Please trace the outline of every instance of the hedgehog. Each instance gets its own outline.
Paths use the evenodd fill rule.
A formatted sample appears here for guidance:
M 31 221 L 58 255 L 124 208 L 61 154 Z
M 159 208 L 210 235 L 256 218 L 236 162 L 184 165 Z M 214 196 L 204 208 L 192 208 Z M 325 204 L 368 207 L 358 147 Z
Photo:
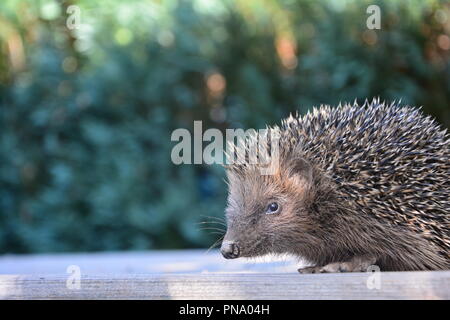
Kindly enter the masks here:
M 228 187 L 228 198 L 225 216 L 227 226 L 220 250 L 224 258 L 253 257 L 269 254 L 288 254 L 309 262 L 310 266 L 299 269 L 300 273 L 344 272 L 363 272 L 376 265 L 381 271 L 441 270 L 450 268 L 450 139 L 446 129 L 442 128 L 431 116 L 424 115 L 420 108 L 403 105 L 399 102 L 387 103 L 375 99 L 360 105 L 356 102 L 335 107 L 322 105 L 303 116 L 291 115 L 278 126 L 268 127 L 268 131 L 278 133 L 279 160 L 273 174 L 263 175 L 258 168 L 261 164 L 237 163 L 225 164 Z M 252 150 L 246 146 L 236 146 L 232 153 Z M 249 137 L 250 144 L 255 142 L 255 137 Z M 271 151 L 270 141 L 265 147 Z

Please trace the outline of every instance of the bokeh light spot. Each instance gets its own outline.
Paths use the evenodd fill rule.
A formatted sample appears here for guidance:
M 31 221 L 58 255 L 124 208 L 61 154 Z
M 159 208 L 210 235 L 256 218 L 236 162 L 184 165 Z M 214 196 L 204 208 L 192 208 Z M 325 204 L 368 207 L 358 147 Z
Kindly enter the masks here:
M 72 73 L 76 71 L 78 65 L 77 61 L 74 57 L 70 56 L 64 59 L 62 63 L 62 68 L 64 72 L 68 73 Z
M 46 1 L 41 7 L 40 16 L 41 14 L 42 19 L 47 20 L 53 20 L 59 17 L 61 13 L 61 9 L 59 4 L 55 1 Z
M 288 69 L 292 69 L 296 68 L 298 63 L 296 55 L 296 45 L 294 41 L 290 38 L 288 37 L 281 37 L 276 40 L 276 49 L 279 57 L 283 66 Z
M 157 37 L 157 40 L 160 45 L 164 47 L 169 47 L 173 45 L 175 39 L 174 35 L 171 31 L 167 30 L 164 30 L 160 32 Z
M 443 50 L 449 50 L 450 48 L 450 40 L 449 36 L 448 36 L 444 34 L 438 36 L 437 41 L 438 46 Z
M 210 92 L 213 96 L 218 96 L 222 94 L 225 89 L 226 85 L 226 81 L 224 77 L 219 73 L 215 72 L 210 74 L 207 78 L 207 86 Z
M 373 30 L 367 30 L 363 32 L 362 36 L 363 42 L 370 46 L 374 46 L 377 43 L 378 39 L 377 33 Z
M 438 9 L 435 13 L 434 16 L 435 20 L 439 23 L 441 24 L 445 24 L 447 22 L 448 16 L 447 18 L 447 13 L 443 10 L 442 9 Z
M 124 46 L 130 44 L 133 39 L 133 35 L 131 31 L 129 29 L 125 28 L 121 28 L 117 30 L 115 34 L 115 39 L 118 44 Z

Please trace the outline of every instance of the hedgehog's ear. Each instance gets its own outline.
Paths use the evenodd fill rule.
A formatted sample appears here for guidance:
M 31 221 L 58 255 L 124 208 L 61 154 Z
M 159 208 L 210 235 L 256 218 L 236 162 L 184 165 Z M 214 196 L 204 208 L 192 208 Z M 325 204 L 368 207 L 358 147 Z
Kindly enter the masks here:
M 313 179 L 313 172 L 311 164 L 307 161 L 301 158 L 292 159 L 288 168 L 288 175 L 290 179 L 294 182 L 296 186 L 303 188 L 308 188 L 312 185 Z

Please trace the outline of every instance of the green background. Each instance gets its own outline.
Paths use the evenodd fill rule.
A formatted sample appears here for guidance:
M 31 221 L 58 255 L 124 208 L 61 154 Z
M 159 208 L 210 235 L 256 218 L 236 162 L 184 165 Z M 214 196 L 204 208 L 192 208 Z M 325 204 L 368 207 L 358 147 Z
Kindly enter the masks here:
M 292 0 L 274 1 L 261 0 L 143 1 L 37 1 L 1 0 L 0 8 L 0 253 L 118 250 L 207 247 L 215 242 L 221 230 L 204 230 L 198 222 L 222 216 L 226 198 L 223 168 L 218 165 L 174 165 L 169 158 L 174 142 L 170 141 L 171 132 L 178 127 L 192 130 L 194 120 L 203 120 L 203 128 L 262 128 L 297 110 L 303 113 L 313 106 L 378 97 L 388 101 L 401 99 L 403 103 L 420 106 L 446 127 L 450 127 L 450 6 L 443 1 L 359 1 Z M 367 7 L 375 3 L 381 7 L 381 30 L 370 30 L 366 27 Z M 70 30 L 67 10 L 71 4 L 80 7 L 80 28 Z M 221 229 L 220 223 L 206 226 Z

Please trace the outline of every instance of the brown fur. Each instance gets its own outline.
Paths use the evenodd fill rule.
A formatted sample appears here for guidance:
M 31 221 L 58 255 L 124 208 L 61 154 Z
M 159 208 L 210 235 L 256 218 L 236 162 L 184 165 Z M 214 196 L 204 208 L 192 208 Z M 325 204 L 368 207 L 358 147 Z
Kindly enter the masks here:
M 334 263 L 345 263 L 359 257 L 368 257 L 368 261 L 373 260 L 383 270 L 434 270 L 450 268 L 450 231 L 449 227 L 450 195 L 450 140 L 445 130 L 440 129 L 434 121 L 424 116 L 415 108 L 386 105 L 376 100 L 363 106 L 348 105 L 334 109 L 323 107 L 303 117 L 291 117 L 283 122 L 283 126 L 271 128 L 280 133 L 280 166 L 274 175 L 262 176 L 255 165 L 232 165 L 227 170 L 229 193 L 226 215 L 228 227 L 224 240 L 238 243 L 241 256 L 251 257 L 272 253 L 288 253 L 307 259 L 319 268 Z M 264 214 L 266 206 L 273 201 L 278 202 L 281 208 L 279 213 L 271 215 Z

